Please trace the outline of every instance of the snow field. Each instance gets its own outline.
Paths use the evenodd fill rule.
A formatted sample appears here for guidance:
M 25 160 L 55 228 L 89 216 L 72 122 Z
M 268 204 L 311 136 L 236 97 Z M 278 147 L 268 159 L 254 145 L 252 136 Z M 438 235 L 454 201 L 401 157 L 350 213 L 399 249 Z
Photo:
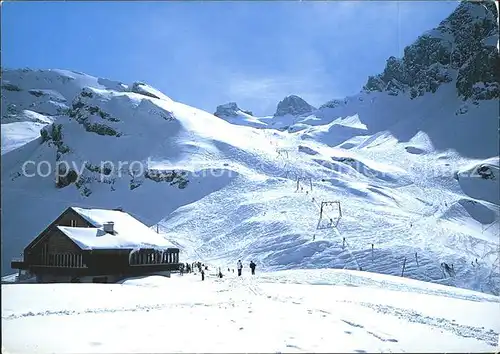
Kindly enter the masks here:
M 353 271 L 290 271 L 252 275 L 245 268 L 241 279 L 230 274 L 221 279 L 215 278 L 211 270 L 203 283 L 198 274 L 173 275 L 170 279 L 157 276 L 127 280 L 120 284 L 70 284 L 2 285 L 2 323 L 5 349 L 10 353 L 133 352 L 320 352 L 468 351 L 481 352 L 491 351 L 496 346 L 500 325 L 493 314 L 499 313 L 498 298 L 474 292 L 390 277 Z M 308 285 L 318 275 L 328 278 L 330 285 Z M 402 291 L 384 289 L 383 282 L 398 285 Z M 359 277 L 363 278 L 372 285 L 359 285 Z M 444 291 L 438 296 L 425 294 L 437 290 Z M 297 284 L 279 283 L 286 280 L 301 281 Z M 342 277 L 345 281 L 333 286 Z

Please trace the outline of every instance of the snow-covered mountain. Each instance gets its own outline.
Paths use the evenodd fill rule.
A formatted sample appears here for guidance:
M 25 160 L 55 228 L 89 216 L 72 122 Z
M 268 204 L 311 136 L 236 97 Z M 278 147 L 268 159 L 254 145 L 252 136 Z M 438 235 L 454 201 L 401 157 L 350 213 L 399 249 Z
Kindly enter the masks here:
M 94 77 L 78 72 L 63 70 L 34 70 L 28 69 L 8 70 L 2 69 L 2 82 L 1 91 L 2 155 L 40 136 L 39 132 L 42 125 L 51 123 L 60 115 L 64 114 L 69 110 L 71 103 L 84 87 L 90 86 L 121 91 L 128 88 L 121 83 Z
M 224 117 L 232 117 L 237 115 L 240 113 L 244 113 L 248 115 L 253 116 L 252 112 L 247 110 L 240 109 L 237 104 L 236 102 L 230 102 L 225 104 L 217 106 L 216 111 L 214 115 L 221 118 Z
M 244 110 L 238 107 L 237 102 L 230 102 L 225 104 L 217 106 L 214 116 L 221 118 L 232 124 L 241 125 L 258 128 L 262 128 L 267 126 L 267 124 L 256 117 L 254 117 L 252 112 L 248 110 Z
M 260 269 L 273 270 L 300 268 L 343 268 L 397 275 L 498 294 L 500 270 L 498 254 L 499 207 L 498 188 L 498 102 L 489 95 L 465 96 L 459 83 L 466 72 L 464 65 L 439 67 L 450 77 L 428 92 L 413 96 L 411 84 L 396 90 L 391 85 L 375 90 L 367 88 L 355 96 L 329 102 L 316 109 L 295 95 L 281 100 L 273 117 L 253 117 L 232 104 L 220 106 L 217 116 L 174 101 L 140 81 L 130 85 L 63 70 L 7 70 L 2 72 L 3 82 L 18 89 L 2 87 L 3 106 L 17 105 L 5 114 L 7 124 L 44 124 L 40 135 L 29 142 L 26 126 L 2 131 L 2 148 L 9 145 L 12 151 L 2 152 L 2 274 L 9 273 L 9 260 L 20 253 L 25 245 L 68 206 L 110 208 L 121 207 L 151 227 L 158 224 L 165 236 L 183 248 L 183 259 L 197 259 L 225 265 L 253 259 Z M 453 29 L 454 18 L 459 18 L 463 26 L 470 22 L 489 27 L 489 21 L 476 21 L 479 4 L 463 3 L 440 27 Z M 415 64 L 422 70 L 437 66 L 427 60 L 427 46 L 413 44 Z M 27 114 L 48 117 L 40 122 L 25 118 Z M 497 79 L 480 86 L 491 93 Z M 454 273 L 444 272 L 441 263 L 453 265 Z M 473 33 L 490 38 L 493 34 L 487 30 Z M 29 90 L 45 90 L 46 95 L 34 96 Z M 324 207 L 320 215 L 321 202 L 340 201 Z M 473 51 L 462 54 L 474 58 Z
M 500 64 L 498 53 L 498 11 L 494 1 L 475 2 L 463 1 L 452 14 L 435 28 L 423 34 L 411 45 L 405 48 L 403 58 L 389 57 L 384 73 L 369 77 L 365 89 L 371 91 L 385 91 L 392 95 L 397 95 L 403 92 L 409 93 L 411 98 L 419 97 L 429 92 L 435 92 L 443 84 L 453 81 L 459 97 L 480 100 L 496 98 L 500 97 L 499 74 L 498 68 Z
M 292 115 L 296 116 L 306 114 L 313 112 L 315 108 L 309 104 L 302 98 L 296 95 L 291 95 L 286 97 L 278 103 L 276 111 L 274 115 L 276 117 L 281 117 L 287 115 Z

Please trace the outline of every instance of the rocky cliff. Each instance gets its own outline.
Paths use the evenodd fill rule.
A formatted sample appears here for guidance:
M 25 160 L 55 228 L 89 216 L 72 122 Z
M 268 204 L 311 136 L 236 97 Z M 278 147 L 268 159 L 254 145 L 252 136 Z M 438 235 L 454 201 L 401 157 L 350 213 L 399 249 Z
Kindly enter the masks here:
M 477 2 L 467 2 L 463 1 L 450 16 L 440 23 L 438 27 L 423 34 L 412 44 L 404 49 L 404 54 L 402 58 L 389 57 L 384 72 L 378 75 L 369 77 L 364 89 L 368 91 L 386 91 L 393 95 L 397 95 L 403 92 L 409 92 L 411 98 L 421 96 L 428 92 L 435 92 L 441 84 L 455 81 L 458 96 L 467 99 L 483 100 L 500 97 L 499 58 L 497 46 L 498 42 L 497 9 L 493 1 Z

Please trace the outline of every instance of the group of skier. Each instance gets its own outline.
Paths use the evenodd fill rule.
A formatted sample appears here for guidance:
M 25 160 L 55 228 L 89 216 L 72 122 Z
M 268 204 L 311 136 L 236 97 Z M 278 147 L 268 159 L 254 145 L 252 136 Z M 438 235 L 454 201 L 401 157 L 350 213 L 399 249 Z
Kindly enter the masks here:
M 205 271 L 208 271 L 208 266 L 200 262 L 194 262 L 190 264 L 188 263 L 181 263 L 179 269 L 180 275 L 184 275 L 184 272 L 188 273 L 192 273 L 196 267 L 197 268 L 202 278 L 203 282 L 205 278 Z M 242 260 L 238 260 L 237 265 L 237 272 L 238 276 L 242 276 L 243 265 L 241 261 Z M 249 264 L 249 268 L 251 269 L 251 275 L 255 275 L 256 264 L 252 260 Z M 218 268 L 217 277 L 222 279 L 223 275 L 220 267 Z M 228 272 L 232 270 L 228 267 Z M 231 271 L 234 273 L 234 269 Z
M 242 260 L 238 260 L 237 265 L 238 276 L 241 276 L 242 274 L 243 265 L 241 261 Z M 252 260 L 249 265 L 249 266 L 251 270 L 251 274 L 254 275 L 255 275 L 255 271 L 256 265 Z

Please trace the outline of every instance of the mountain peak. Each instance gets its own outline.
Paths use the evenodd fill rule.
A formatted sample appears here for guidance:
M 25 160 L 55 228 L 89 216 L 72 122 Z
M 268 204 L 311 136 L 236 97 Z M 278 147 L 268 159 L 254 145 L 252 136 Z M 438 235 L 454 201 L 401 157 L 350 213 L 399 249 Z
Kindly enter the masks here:
M 283 100 L 278 103 L 276 111 L 274 116 L 283 116 L 288 114 L 295 115 L 300 115 L 310 113 L 316 109 L 316 108 L 312 106 L 299 96 L 295 95 L 288 95 Z
M 229 102 L 222 105 L 217 106 L 216 110 L 217 111 L 213 114 L 218 117 L 232 117 L 237 116 L 239 112 L 242 112 L 249 115 L 253 115 L 254 114 L 250 111 L 239 108 L 236 102 Z

